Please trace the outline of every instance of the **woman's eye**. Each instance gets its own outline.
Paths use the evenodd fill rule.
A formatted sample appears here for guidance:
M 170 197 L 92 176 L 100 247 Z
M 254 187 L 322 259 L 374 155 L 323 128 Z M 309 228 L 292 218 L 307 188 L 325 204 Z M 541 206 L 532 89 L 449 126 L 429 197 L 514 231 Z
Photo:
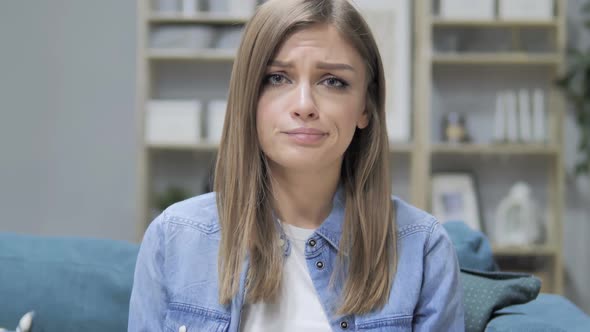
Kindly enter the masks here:
M 269 74 L 271 75 L 267 75 L 265 80 L 265 84 L 275 85 L 279 85 L 283 83 L 285 83 L 286 79 L 283 75 L 279 74 Z
M 349 84 L 344 81 L 334 77 L 330 77 L 325 80 L 324 81 L 325 85 L 336 88 L 342 89 L 347 87 L 348 85 Z

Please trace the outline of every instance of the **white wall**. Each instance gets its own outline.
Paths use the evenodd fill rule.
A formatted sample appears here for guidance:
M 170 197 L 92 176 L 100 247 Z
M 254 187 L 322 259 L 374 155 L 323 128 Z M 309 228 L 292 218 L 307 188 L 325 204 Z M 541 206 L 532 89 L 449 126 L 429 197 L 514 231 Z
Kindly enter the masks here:
M 133 240 L 135 236 L 136 208 L 136 147 L 134 114 L 136 22 L 135 1 L 107 0 L 96 1 L 66 0 L 39 1 L 35 0 L 0 1 L 0 168 L 0 230 L 38 234 L 81 235 Z

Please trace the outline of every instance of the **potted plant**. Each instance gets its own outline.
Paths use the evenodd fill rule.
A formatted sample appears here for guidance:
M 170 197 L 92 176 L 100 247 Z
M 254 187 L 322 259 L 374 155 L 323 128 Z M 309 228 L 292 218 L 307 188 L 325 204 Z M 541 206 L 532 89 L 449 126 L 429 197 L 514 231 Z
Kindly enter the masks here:
M 557 85 L 561 88 L 572 105 L 575 113 L 575 119 L 580 132 L 580 138 L 578 144 L 578 160 L 576 161 L 575 170 L 576 175 L 585 175 L 590 176 L 590 49 L 583 50 L 577 49 L 571 49 L 569 52 L 568 68 L 564 76 L 557 80 Z M 590 14 L 590 2 L 587 2 L 582 8 L 582 13 L 586 15 Z M 590 29 L 590 18 L 586 17 L 584 22 L 585 27 Z
M 155 208 L 158 210 L 157 213 L 161 213 L 163 211 L 168 207 L 173 204 L 191 197 L 191 195 L 185 189 L 175 186 L 171 186 L 167 188 L 167 190 L 155 196 L 154 202 Z

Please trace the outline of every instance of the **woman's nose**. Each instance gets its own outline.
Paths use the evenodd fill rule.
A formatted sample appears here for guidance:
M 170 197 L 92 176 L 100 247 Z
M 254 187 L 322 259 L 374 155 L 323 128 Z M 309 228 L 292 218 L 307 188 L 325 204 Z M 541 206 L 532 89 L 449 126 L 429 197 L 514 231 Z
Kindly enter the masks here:
M 297 100 L 292 110 L 292 116 L 306 120 L 316 119 L 318 116 L 318 110 L 312 93 L 310 83 L 300 83 L 297 89 Z

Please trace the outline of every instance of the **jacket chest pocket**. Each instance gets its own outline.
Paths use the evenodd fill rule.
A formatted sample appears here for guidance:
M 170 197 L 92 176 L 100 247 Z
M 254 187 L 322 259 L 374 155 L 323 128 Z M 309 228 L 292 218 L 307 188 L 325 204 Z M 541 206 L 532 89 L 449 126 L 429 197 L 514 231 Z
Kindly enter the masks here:
M 164 324 L 165 330 L 167 332 L 196 332 L 200 331 L 223 332 L 228 332 L 230 317 L 221 313 L 204 308 L 202 308 L 191 305 L 179 303 L 171 303 L 168 307 Z
M 412 332 L 412 317 L 397 317 L 395 318 L 386 318 L 371 320 L 358 324 L 357 327 L 359 331 L 376 332 Z

